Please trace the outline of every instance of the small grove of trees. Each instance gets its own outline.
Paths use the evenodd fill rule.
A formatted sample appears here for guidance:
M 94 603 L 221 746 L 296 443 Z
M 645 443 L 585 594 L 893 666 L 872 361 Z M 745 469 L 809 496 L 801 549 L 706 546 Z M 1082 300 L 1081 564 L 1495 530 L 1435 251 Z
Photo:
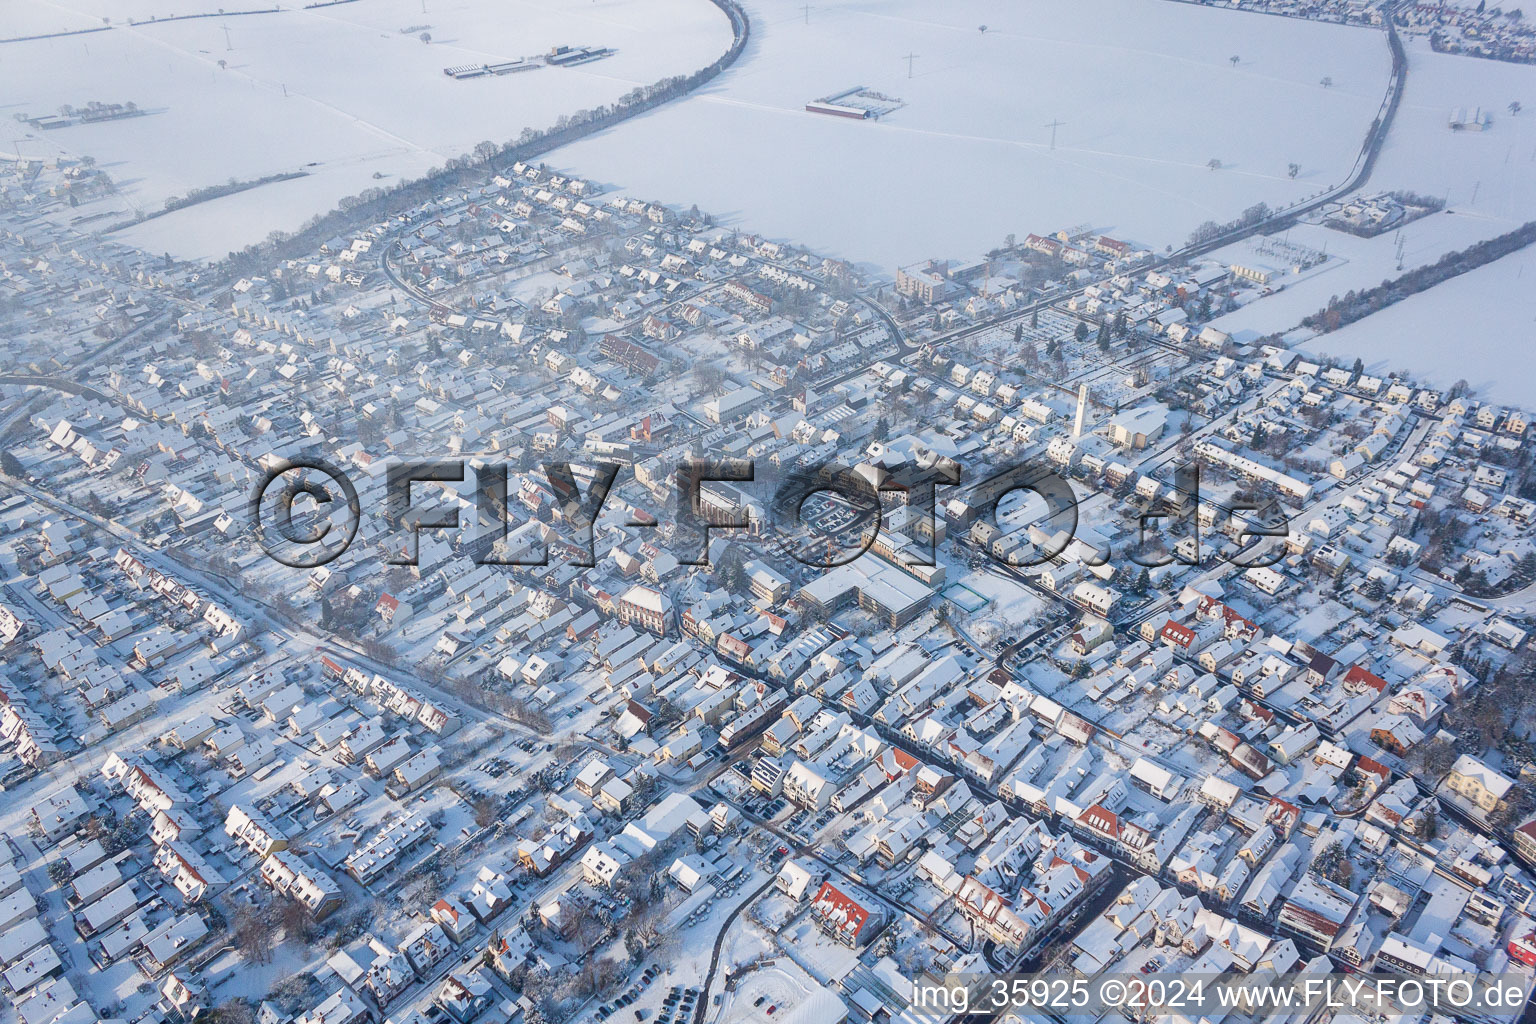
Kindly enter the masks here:
M 1319 854 L 1314 864 L 1315 871 L 1322 877 L 1347 888 L 1353 877 L 1354 867 L 1342 843 L 1335 841 Z
M 723 551 L 714 571 L 729 592 L 739 594 L 746 593 L 749 583 L 746 573 L 744 555 L 738 545 L 730 544 Z
M 310 943 L 317 937 L 319 930 L 310 909 L 296 899 L 285 898 L 276 905 L 276 921 L 287 938 L 296 939 L 306 944 Z
M 325 995 L 324 987 L 311 972 L 302 972 L 281 977 L 273 986 L 267 995 L 267 1000 L 282 1011 L 291 1016 L 313 1005 Z
M 547 713 L 521 697 L 498 690 L 480 689 L 478 696 L 464 698 L 470 702 L 489 709 L 505 716 L 513 721 L 541 733 L 549 733 L 553 727 L 553 722 Z
M 1498 829 L 1509 830 L 1522 824 L 1536 814 L 1536 797 L 1526 785 L 1518 784 L 1510 789 L 1488 817 L 1489 823 Z
M 1267 204 L 1259 203 L 1246 209 L 1241 216 L 1225 224 L 1219 224 L 1213 221 L 1204 222 L 1189 236 L 1189 244 L 1196 245 L 1222 236 L 1233 231 L 1252 226 L 1267 219 L 1271 212 Z M 1220 167 L 1220 160 L 1213 160 L 1215 169 Z
M 242 907 L 235 912 L 230 927 L 235 946 L 250 963 L 267 963 L 273 958 L 275 922 L 264 909 L 253 907 Z
M 208 1016 L 214 1024 L 256 1024 L 256 1011 L 249 1000 L 239 997 L 231 997 L 208 1012 Z
M 1409 751 L 1405 758 L 1405 763 L 1416 776 L 1429 780 L 1438 779 L 1450 770 L 1458 755 L 1455 745 L 1437 735 Z
M 724 385 L 726 378 L 725 371 L 716 364 L 709 362 L 699 362 L 692 368 L 691 374 L 697 384 L 707 392 L 715 392 Z

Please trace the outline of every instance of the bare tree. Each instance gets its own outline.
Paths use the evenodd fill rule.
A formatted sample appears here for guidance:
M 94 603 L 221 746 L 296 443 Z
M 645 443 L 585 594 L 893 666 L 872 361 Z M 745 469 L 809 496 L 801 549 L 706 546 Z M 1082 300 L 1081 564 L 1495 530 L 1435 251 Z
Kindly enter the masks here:
M 315 921 L 308 907 L 294 899 L 286 899 L 279 905 L 278 920 L 286 937 L 297 939 L 307 944 L 313 939 L 315 932 Z
M 235 913 L 232 924 L 232 930 L 237 948 L 251 963 L 265 963 L 271 961 L 274 945 L 272 924 L 259 909 L 251 907 L 243 907 Z
M 220 1024 L 255 1024 L 256 1018 L 255 1013 L 249 1000 L 238 997 L 233 997 L 219 1004 L 216 1010 L 216 1018 Z

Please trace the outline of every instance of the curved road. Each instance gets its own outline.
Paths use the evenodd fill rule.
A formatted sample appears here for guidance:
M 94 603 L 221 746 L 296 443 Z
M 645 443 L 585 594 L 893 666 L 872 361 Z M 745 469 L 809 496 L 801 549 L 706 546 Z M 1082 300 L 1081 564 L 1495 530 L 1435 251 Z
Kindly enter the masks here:
M 776 871 L 770 873 L 766 882 L 734 907 L 723 922 L 712 949 L 709 968 L 700 986 L 701 994 L 697 1004 L 698 1019 L 702 1020 L 710 1004 L 710 991 L 719 966 L 724 943 L 733 924 L 745 908 L 749 906 L 774 885 L 778 876 Z

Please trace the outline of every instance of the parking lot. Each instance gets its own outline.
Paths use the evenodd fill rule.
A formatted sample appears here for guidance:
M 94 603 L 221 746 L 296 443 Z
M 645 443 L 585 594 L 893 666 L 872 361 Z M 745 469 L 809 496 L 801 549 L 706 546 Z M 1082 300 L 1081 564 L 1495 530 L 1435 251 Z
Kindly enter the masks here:
M 645 968 L 634 982 L 614 999 L 599 1006 L 593 1018 L 598 1021 L 614 1020 L 619 1021 L 638 1020 L 637 1013 L 644 1013 L 647 1018 L 651 1015 L 646 1011 L 630 1010 L 631 1006 L 639 1001 L 646 991 L 662 973 L 661 967 L 654 963 Z
M 785 969 L 775 964 L 769 964 L 743 976 L 732 994 L 730 1006 L 721 1019 L 732 1024 L 777 1024 L 797 1005 L 806 998 L 807 993 L 802 982 Z

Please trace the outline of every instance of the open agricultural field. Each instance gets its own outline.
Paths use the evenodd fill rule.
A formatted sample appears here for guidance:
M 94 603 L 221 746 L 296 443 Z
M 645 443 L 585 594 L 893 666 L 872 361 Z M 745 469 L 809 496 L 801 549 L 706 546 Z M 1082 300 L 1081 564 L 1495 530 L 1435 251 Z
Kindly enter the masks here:
M 1529 341 L 1536 326 L 1536 258 L 1527 249 L 1440 284 L 1340 330 L 1303 344 L 1305 349 L 1350 360 L 1359 357 L 1373 373 L 1408 370 L 1444 389 L 1463 379 L 1486 401 L 1524 405 L 1536 398 L 1536 354 Z
M 349 195 L 423 174 L 485 141 L 506 142 L 526 129 L 555 125 L 563 114 L 614 102 L 636 87 L 707 65 L 728 47 L 732 36 L 726 15 L 705 0 L 362 0 L 309 8 L 286 4 L 274 13 L 233 14 L 233 0 L 131 0 L 127 3 L 14 0 L 0 17 L 6 37 L 111 26 L 104 31 L 0 44 L 0 87 L 5 114 L 35 117 L 96 103 L 135 103 L 140 116 L 43 130 L 8 116 L 0 121 L 0 149 L 22 157 L 93 156 L 121 187 L 120 211 L 89 222 L 92 228 L 163 208 L 166 200 L 199 189 L 301 171 L 304 175 L 186 208 L 121 233 L 123 240 L 184 258 L 213 258 L 299 224 Z M 557 46 L 607 48 L 613 53 L 593 62 L 461 80 L 444 75 L 444 68 L 536 57 Z M 243 7 L 269 9 L 275 4 L 254 0 Z
M 713 211 L 740 228 L 795 240 L 885 269 L 930 256 L 973 258 L 1008 235 L 1088 225 L 1156 248 L 1180 243 L 1205 220 L 1227 221 L 1257 201 L 1282 206 L 1345 180 L 1382 98 L 1390 63 L 1384 37 L 1369 30 L 1140 0 L 1088 0 L 1071 3 L 831 3 L 812 5 L 754 0 L 752 44 L 732 69 L 696 95 L 555 153 L 550 162 L 652 198 Z M 875 118 L 857 120 L 807 112 L 804 104 L 859 86 L 901 105 Z

